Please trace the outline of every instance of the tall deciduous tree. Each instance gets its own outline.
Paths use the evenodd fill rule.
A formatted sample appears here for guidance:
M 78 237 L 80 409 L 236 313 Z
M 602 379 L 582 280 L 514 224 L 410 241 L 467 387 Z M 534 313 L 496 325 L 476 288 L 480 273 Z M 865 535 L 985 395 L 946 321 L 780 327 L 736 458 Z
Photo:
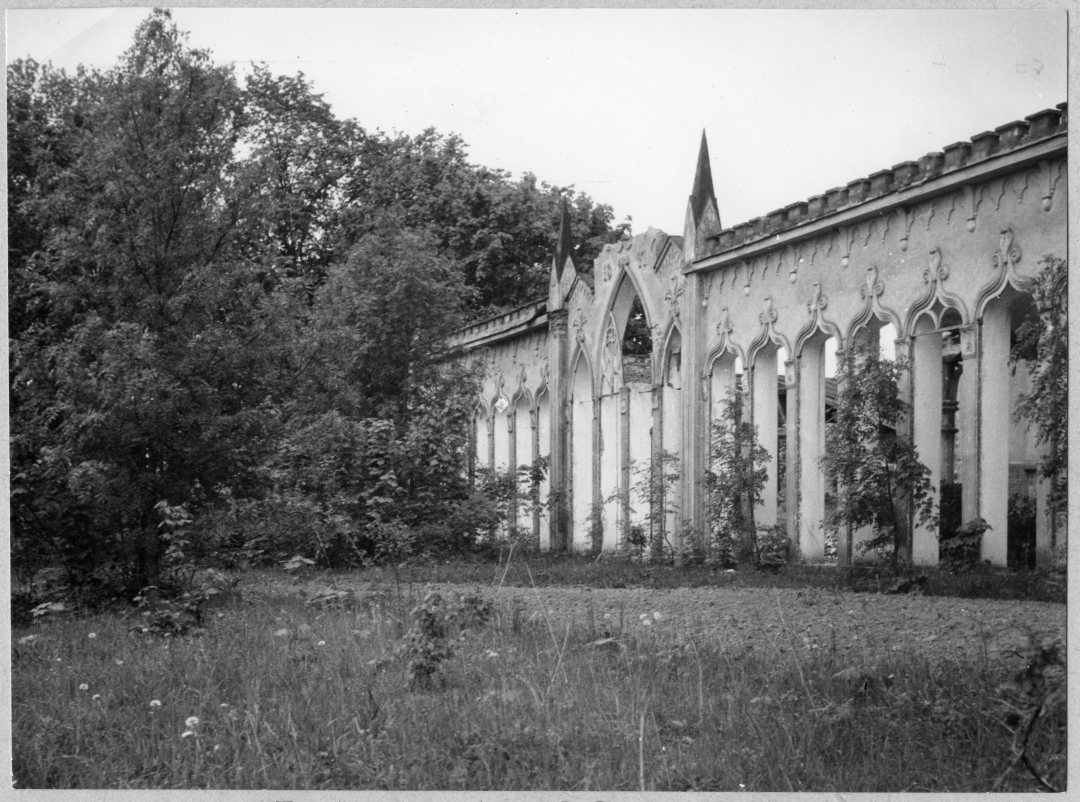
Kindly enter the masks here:
M 286 437 L 277 462 L 280 487 L 285 494 L 302 495 L 362 557 L 387 546 L 386 527 L 424 526 L 445 518 L 454 503 L 463 499 L 466 491 L 467 431 L 475 403 L 476 379 L 467 365 L 455 362 L 451 335 L 460 325 L 467 291 L 455 266 L 439 255 L 427 235 L 402 226 L 399 217 L 385 213 L 355 247 L 345 263 L 333 267 L 315 299 L 309 329 L 299 342 L 296 363 L 304 366 L 293 401 L 287 407 Z
M 276 364 L 269 342 L 280 318 L 250 276 L 251 266 L 239 259 L 235 247 L 248 200 L 238 189 L 233 157 L 240 123 L 240 92 L 229 69 L 212 65 L 205 53 L 187 48 L 166 11 L 156 11 L 140 26 L 118 69 L 82 78 L 76 88 L 91 98 L 65 138 L 70 140 L 70 162 L 32 205 L 45 239 L 33 257 L 32 290 L 47 299 L 48 318 L 12 340 L 13 395 L 19 402 L 13 426 L 13 513 L 15 537 L 56 546 L 71 568 L 85 568 L 104 556 L 133 564 L 135 582 L 153 581 L 163 551 L 155 505 L 193 503 L 215 485 L 242 486 L 267 445 L 271 418 L 260 408 Z

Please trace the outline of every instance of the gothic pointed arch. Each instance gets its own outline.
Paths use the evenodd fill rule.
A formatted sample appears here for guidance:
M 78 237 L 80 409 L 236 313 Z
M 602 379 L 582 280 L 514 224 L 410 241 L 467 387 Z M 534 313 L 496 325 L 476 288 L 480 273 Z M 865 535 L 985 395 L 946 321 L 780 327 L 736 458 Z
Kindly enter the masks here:
M 748 349 L 743 365 L 752 365 L 757 353 L 770 342 L 785 349 L 789 354 L 793 353 L 788 340 L 784 335 L 776 330 L 776 323 L 778 314 L 771 296 L 766 296 L 763 301 L 762 308 L 758 316 L 760 329 L 758 333 Z
M 876 318 L 892 325 L 895 329 L 897 337 L 904 337 L 903 323 L 902 318 L 889 307 L 882 303 L 881 298 L 885 292 L 885 282 L 878 274 L 878 269 L 876 265 L 870 265 L 867 269 L 864 284 L 860 289 L 860 293 L 863 303 L 863 308 L 850 323 L 847 330 L 845 341 L 850 341 L 859 330 Z
M 622 337 L 620 333 L 618 323 L 613 314 L 609 313 L 600 339 L 597 357 L 594 363 L 599 366 L 600 395 L 610 394 L 618 391 L 622 384 Z
M 594 368 L 594 364 L 589 355 L 586 348 L 583 347 L 584 343 L 579 343 L 575 348 L 569 361 L 570 369 L 568 375 L 572 377 L 577 375 L 579 369 L 583 364 L 585 370 L 589 377 L 592 397 L 596 396 L 596 373 Z
M 824 313 L 827 308 L 829 300 L 827 296 L 823 293 L 819 282 L 814 282 L 811 291 L 811 296 L 806 305 L 810 319 L 800 331 L 796 338 L 794 355 L 798 356 L 807 342 L 819 332 L 836 339 L 837 345 L 841 347 L 844 340 L 840 327 L 828 319 Z
M 963 299 L 946 288 L 945 283 L 949 277 L 949 269 L 947 263 L 943 263 L 942 253 L 938 247 L 928 252 L 928 266 L 923 273 L 923 281 L 926 286 L 921 297 L 908 310 L 903 331 L 914 331 L 914 324 L 922 314 L 929 311 L 936 319 L 942 310 L 950 308 L 955 309 L 960 316 L 963 325 L 970 325 L 971 319 L 967 306 Z
M 999 234 L 998 247 L 991 258 L 992 278 L 979 292 L 975 306 L 975 318 L 981 318 L 990 302 L 1001 295 L 1010 286 L 1020 292 L 1029 292 L 1035 280 L 1019 273 L 1017 268 L 1022 256 L 1022 251 L 1016 242 L 1011 228 L 1004 228 Z
M 635 297 L 639 300 L 645 314 L 646 322 L 651 328 L 657 320 L 658 316 L 649 306 L 646 302 L 646 295 L 643 291 L 639 278 L 625 265 L 619 265 L 612 284 L 612 289 L 603 312 L 605 321 L 610 314 L 615 316 L 621 336 L 626 323 L 625 319 Z
M 653 376 L 655 384 L 663 383 L 665 376 L 667 358 L 673 338 L 677 336 L 681 342 L 681 331 L 677 320 L 672 318 L 667 320 L 664 324 L 653 326 L 654 366 Z

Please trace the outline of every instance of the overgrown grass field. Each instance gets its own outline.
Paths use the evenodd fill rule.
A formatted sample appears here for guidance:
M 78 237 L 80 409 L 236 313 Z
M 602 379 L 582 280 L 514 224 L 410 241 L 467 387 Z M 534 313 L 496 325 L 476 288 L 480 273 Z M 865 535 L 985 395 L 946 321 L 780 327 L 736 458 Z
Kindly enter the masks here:
M 490 608 L 475 597 L 427 596 L 424 587 L 404 584 L 364 601 L 317 607 L 307 603 L 283 583 L 280 592 L 210 611 L 196 635 L 164 637 L 141 633 L 140 616 L 124 612 L 44 621 L 14 633 L 12 670 L 14 773 L 17 788 L 101 788 L 889 791 L 1032 791 L 1040 786 L 1018 758 L 996 690 L 1017 668 L 983 658 L 933 663 L 907 647 L 856 662 L 828 650 L 734 655 L 668 626 L 662 617 L 649 622 L 592 618 L 561 625 L 496 601 Z M 1065 712 L 1060 705 L 1043 711 L 1024 754 L 1046 783 L 1061 790 L 1065 784 Z

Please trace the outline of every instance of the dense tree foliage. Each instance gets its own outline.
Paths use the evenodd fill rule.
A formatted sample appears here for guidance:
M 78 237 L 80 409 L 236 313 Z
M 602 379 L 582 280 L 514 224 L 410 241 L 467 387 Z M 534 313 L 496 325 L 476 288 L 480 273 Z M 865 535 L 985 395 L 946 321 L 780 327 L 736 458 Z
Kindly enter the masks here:
M 882 358 L 878 346 L 856 340 L 837 356 L 838 395 L 833 418 L 826 426 L 827 449 L 821 463 L 829 483 L 837 488 L 835 503 L 830 508 L 824 525 L 841 530 L 849 540 L 851 531 L 866 526 L 873 526 L 874 536 L 861 544 L 866 549 L 886 547 L 890 551 L 894 567 L 900 559 L 910 560 L 909 530 L 905 511 L 909 503 L 921 523 L 936 521 L 936 504 L 931 489 L 929 469 L 921 462 L 911 440 L 898 432 L 899 425 L 908 413 L 908 405 L 899 396 L 899 380 L 903 364 Z
M 1064 514 L 1067 506 L 1068 438 L 1068 269 L 1066 260 L 1052 256 L 1045 256 L 1040 263 L 1041 268 L 1032 291 L 1037 317 L 1021 325 L 1012 354 L 1013 362 L 1025 361 L 1031 380 L 1031 391 L 1022 397 L 1015 411 L 1017 421 L 1035 426 L 1037 443 L 1047 449 L 1039 465 L 1040 476 L 1051 481 L 1050 501 L 1053 515 Z
M 206 537 L 237 532 L 244 503 L 294 523 L 299 508 L 313 538 L 332 531 L 345 546 L 336 553 L 370 556 L 405 532 L 464 522 L 466 434 L 475 392 L 474 374 L 448 350 L 449 335 L 467 319 L 542 296 L 557 231 L 557 199 L 569 196 L 580 257 L 587 259 L 629 226 L 611 227 L 612 211 L 581 194 L 469 164 L 463 140 L 428 130 L 415 137 L 367 132 L 352 120 L 340 121 L 302 76 L 280 77 L 257 65 L 242 87 L 231 70 L 188 46 L 166 11 L 154 11 L 114 69 L 67 73 L 24 60 L 8 67 L 9 301 L 13 556 L 20 570 L 61 563 L 76 581 L 139 585 L 155 581 L 176 549 L 169 532 L 187 514 Z

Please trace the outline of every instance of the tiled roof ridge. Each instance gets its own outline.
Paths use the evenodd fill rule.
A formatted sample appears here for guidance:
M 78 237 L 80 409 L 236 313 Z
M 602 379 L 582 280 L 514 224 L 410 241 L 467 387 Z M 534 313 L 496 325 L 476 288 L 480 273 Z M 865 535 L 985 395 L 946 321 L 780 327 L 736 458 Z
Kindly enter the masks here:
M 711 246 L 706 253 L 717 253 L 863 203 L 894 191 L 1013 150 L 1017 148 L 1067 131 L 1067 103 L 1063 103 L 974 136 L 967 142 L 958 142 L 945 146 L 942 151 L 928 153 L 916 161 L 907 161 L 850 182 L 845 187 L 837 187 L 740 224 L 722 230 L 708 238 Z

